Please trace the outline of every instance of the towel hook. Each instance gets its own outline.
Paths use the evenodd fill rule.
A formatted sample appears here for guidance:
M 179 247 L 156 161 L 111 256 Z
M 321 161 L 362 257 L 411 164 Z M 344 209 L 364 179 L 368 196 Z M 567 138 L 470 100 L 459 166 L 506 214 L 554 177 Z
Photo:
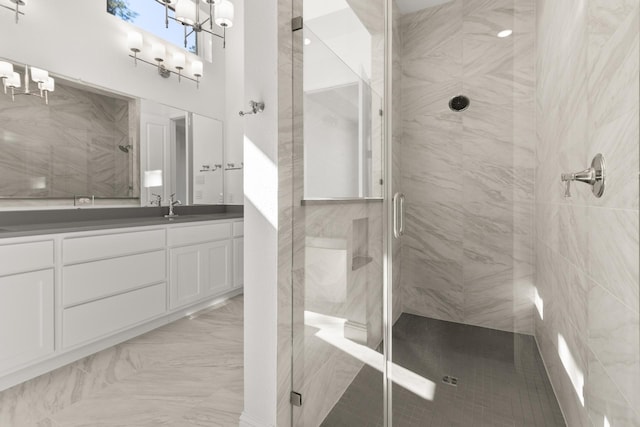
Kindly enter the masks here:
M 263 112 L 265 107 L 265 106 L 264 102 L 257 102 L 252 100 L 249 102 L 249 106 L 251 110 L 246 112 L 240 111 L 239 114 L 241 117 L 247 115 L 257 114 Z

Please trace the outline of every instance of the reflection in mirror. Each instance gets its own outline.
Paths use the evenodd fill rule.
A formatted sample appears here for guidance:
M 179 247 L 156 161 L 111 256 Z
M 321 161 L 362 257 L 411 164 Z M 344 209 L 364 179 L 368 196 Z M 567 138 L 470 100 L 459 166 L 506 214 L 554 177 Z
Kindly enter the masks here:
M 10 95 L 0 94 L 0 205 L 6 205 L 17 199 L 73 199 L 81 195 L 102 199 L 135 199 L 137 204 L 139 194 L 137 156 L 137 100 L 64 80 L 56 76 L 55 91 L 49 94 L 49 105 L 37 96 L 16 96 L 14 101 Z M 14 70 L 21 75 L 24 87 L 24 66 L 14 64 Z M 32 82 L 31 90 L 38 92 L 37 85 Z
M 370 85 L 371 61 L 371 36 L 345 2 L 345 8 L 324 15 L 320 13 L 305 23 L 304 36 L 304 199 L 334 199 L 382 197 L 382 144 L 381 97 L 373 91 Z M 340 22 L 350 22 L 345 33 L 333 34 L 335 27 L 331 25 L 337 14 L 342 17 Z M 332 41 L 340 40 L 350 39 L 349 48 L 339 52 L 332 50 Z M 312 31 L 317 30 L 322 36 Z
M 0 209 L 111 206 L 148 206 L 159 202 L 166 206 L 172 193 L 183 204 L 222 204 L 224 183 L 223 122 L 149 101 L 124 96 L 55 75 L 55 91 L 50 93 L 48 106 L 40 96 L 16 95 L 14 101 L 9 90 L 6 95 L 0 88 Z M 20 74 L 24 86 L 24 65 L 13 64 L 15 72 Z M 31 91 L 38 92 L 37 84 L 31 81 Z
M 143 206 L 157 204 L 159 199 L 161 204 L 166 205 L 172 193 L 183 204 L 223 204 L 223 125 L 220 121 L 149 101 L 144 99 L 141 103 L 141 176 L 143 188 L 140 201 Z

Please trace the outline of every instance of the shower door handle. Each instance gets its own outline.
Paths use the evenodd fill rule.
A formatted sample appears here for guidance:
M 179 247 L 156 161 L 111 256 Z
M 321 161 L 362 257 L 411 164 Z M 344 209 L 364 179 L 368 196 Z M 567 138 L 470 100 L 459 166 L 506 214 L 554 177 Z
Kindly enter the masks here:
M 404 194 L 400 193 L 395 193 L 392 200 L 393 208 L 393 232 L 396 239 L 400 238 L 404 233 L 405 228 L 404 225 L 404 204 L 405 198 Z
M 399 198 L 400 208 L 400 227 L 399 232 L 400 236 L 403 236 L 405 232 L 405 196 L 404 194 L 400 194 L 400 200 Z

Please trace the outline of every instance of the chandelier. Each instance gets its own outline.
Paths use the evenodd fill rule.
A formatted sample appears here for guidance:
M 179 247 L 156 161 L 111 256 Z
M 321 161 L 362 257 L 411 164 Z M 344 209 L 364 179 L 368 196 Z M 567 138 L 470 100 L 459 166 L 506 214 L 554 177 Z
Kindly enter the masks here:
M 19 73 L 14 71 L 13 64 L 4 61 L 0 61 L 0 78 L 3 88 L 5 94 L 11 93 L 12 101 L 15 101 L 15 96 L 20 95 L 30 95 L 37 96 L 44 99 L 48 106 L 48 94 L 55 91 L 55 80 L 51 77 L 47 71 L 34 67 L 24 66 L 24 87 L 22 90 L 22 79 Z M 38 91 L 34 92 L 30 90 L 30 77 L 33 82 L 37 84 Z
M 226 29 L 233 26 L 234 12 L 234 7 L 230 0 L 157 0 L 155 1 L 165 6 L 165 25 L 167 29 L 169 24 L 169 18 L 181 23 L 184 27 L 184 46 L 187 47 L 187 38 L 194 33 L 206 32 L 223 40 L 223 47 L 226 47 Z M 214 23 L 222 29 L 224 34 L 220 35 L 213 32 L 213 28 Z M 203 5 L 209 8 L 206 14 L 202 9 Z M 174 16 L 169 15 L 171 10 Z
M 20 12 L 20 7 L 25 6 L 26 4 L 26 0 L 8 0 L 11 1 L 9 2 L 14 4 L 15 5 L 11 7 L 1 4 L 0 3 L 0 7 L 13 11 L 15 14 L 15 22 L 18 23 L 19 21 L 19 16 L 24 14 L 21 10 Z

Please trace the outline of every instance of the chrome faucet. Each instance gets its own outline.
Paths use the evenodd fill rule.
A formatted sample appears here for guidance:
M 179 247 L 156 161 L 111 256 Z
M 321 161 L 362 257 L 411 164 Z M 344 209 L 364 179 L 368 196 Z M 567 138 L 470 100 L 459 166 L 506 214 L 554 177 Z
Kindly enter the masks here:
M 593 194 L 598 198 L 602 196 L 604 192 L 605 174 L 605 165 L 603 156 L 599 154 L 594 157 L 591 167 L 582 171 L 573 173 L 561 173 L 561 179 L 565 184 L 565 193 L 564 195 L 566 198 L 571 197 L 570 185 L 572 181 L 582 182 L 591 185 Z
M 170 195 L 169 206 L 169 213 L 164 217 L 171 218 L 179 215 L 175 214 L 173 209 L 175 205 L 180 205 L 182 204 L 180 200 L 174 200 L 175 194 L 176 193 L 174 193 Z
M 151 200 L 150 204 L 152 205 L 156 205 L 159 207 L 161 206 L 162 196 L 158 194 L 152 193 L 152 196 L 153 200 Z

